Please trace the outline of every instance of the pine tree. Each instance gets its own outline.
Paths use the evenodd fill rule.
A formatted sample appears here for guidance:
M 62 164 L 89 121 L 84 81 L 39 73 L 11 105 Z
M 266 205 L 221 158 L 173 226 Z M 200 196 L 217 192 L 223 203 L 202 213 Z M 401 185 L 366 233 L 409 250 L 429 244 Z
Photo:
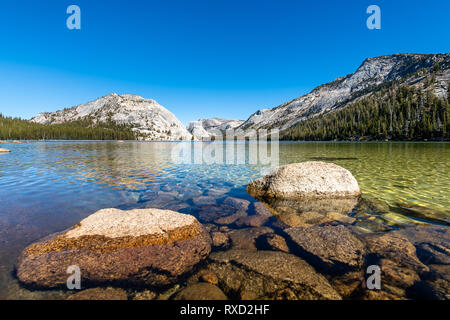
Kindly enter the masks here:
M 390 88 L 381 91 L 352 104 L 340 110 L 308 119 L 300 122 L 295 126 L 281 133 L 281 139 L 300 140 L 351 140 L 357 137 L 367 137 L 371 139 L 382 140 L 386 139 L 397 140 L 450 139 L 450 95 L 445 99 L 435 97 L 431 90 L 424 91 L 419 88 L 410 87 L 406 85 L 393 84 Z
M 131 128 L 122 125 L 118 125 L 112 122 L 106 123 L 96 123 L 95 125 L 91 119 L 86 119 L 55 125 L 44 125 L 35 123 L 17 118 L 6 117 L 0 114 L 0 139 L 6 140 L 10 140 L 14 139 L 21 140 L 27 139 L 31 140 L 50 139 L 90 140 L 113 140 L 122 139 L 133 140 L 136 138 Z

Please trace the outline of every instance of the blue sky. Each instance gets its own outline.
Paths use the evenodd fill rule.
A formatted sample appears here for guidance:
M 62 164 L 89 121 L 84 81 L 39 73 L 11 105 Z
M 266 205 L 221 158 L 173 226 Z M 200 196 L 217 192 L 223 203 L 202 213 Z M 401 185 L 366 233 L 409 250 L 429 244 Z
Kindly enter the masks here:
M 288 0 L 178 0 L 147 1 L 143 0 L 56 0 L 1 0 L 0 5 L 0 114 L 29 118 L 42 111 L 52 111 L 86 102 L 109 93 L 132 93 L 156 100 L 175 114 L 183 123 L 203 117 L 220 117 L 245 119 L 258 109 L 273 107 L 308 92 L 316 86 L 352 72 L 368 57 L 403 52 L 423 53 L 450 52 L 450 0 L 417 1 L 413 0 L 356 0 L 316 1 Z M 367 30 L 366 25 L 366 7 L 376 3 L 381 9 L 381 30 Z M 81 9 L 81 30 L 68 30 L 66 26 L 66 7 L 76 3 Z

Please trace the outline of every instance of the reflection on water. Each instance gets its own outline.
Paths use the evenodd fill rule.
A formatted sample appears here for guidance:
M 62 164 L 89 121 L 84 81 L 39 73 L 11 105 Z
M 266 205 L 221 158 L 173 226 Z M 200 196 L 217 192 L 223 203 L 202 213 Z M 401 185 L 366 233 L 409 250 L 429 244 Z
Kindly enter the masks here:
M 32 142 L 21 144 L 12 144 L 7 147 L 13 152 L 0 156 L 0 298 L 34 298 L 20 291 L 10 275 L 14 262 L 19 252 L 29 243 L 49 234 L 66 228 L 99 209 L 108 207 L 133 208 L 150 206 L 175 210 L 196 215 L 204 223 L 214 210 L 226 212 L 226 206 L 219 208 L 226 195 L 255 202 L 245 191 L 246 183 L 261 176 L 267 167 L 254 165 L 198 164 L 175 163 L 172 158 L 172 151 L 178 143 L 160 142 L 156 143 L 132 142 L 121 143 L 109 142 Z M 430 223 L 448 225 L 450 190 L 450 145 L 446 143 L 279 143 L 280 165 L 310 160 L 331 161 L 350 170 L 358 180 L 364 199 L 357 206 L 334 202 L 331 207 L 321 203 L 305 203 L 299 204 L 275 203 L 269 204 L 270 211 L 287 225 L 292 224 L 312 223 L 332 218 L 341 219 L 367 230 L 383 230 L 391 226 Z

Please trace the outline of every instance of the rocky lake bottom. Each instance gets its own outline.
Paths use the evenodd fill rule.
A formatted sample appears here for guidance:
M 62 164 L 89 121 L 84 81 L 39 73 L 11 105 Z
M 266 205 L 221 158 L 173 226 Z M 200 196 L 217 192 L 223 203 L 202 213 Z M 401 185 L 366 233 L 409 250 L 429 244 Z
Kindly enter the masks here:
M 112 299 L 380 299 L 450 299 L 450 237 L 448 230 L 450 223 L 449 201 L 450 197 L 450 145 L 446 143 L 279 143 L 280 165 L 311 160 L 333 162 L 351 171 L 356 178 L 362 191 L 362 197 L 354 200 L 259 201 L 247 194 L 246 185 L 267 171 L 263 165 L 177 164 L 170 158 L 176 143 L 104 142 L 32 142 L 7 146 L 13 152 L 0 155 L 0 299 L 67 299 L 106 297 Z M 192 215 L 201 223 L 212 239 L 212 249 L 208 257 L 176 283 L 159 287 L 133 286 L 115 283 L 75 293 L 70 290 L 37 290 L 19 284 L 14 270 L 18 256 L 26 246 L 53 233 L 65 230 L 103 207 L 125 210 L 152 208 L 171 210 Z M 381 290 L 367 288 L 367 267 L 376 265 L 382 269 Z

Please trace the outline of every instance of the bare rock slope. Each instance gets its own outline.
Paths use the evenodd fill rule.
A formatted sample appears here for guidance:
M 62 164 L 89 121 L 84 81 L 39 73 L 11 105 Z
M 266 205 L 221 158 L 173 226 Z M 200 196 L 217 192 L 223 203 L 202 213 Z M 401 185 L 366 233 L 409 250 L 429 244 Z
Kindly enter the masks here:
M 43 124 L 59 124 L 73 121 L 89 119 L 93 124 L 111 121 L 119 125 L 125 125 L 131 127 L 139 140 L 191 140 L 192 136 L 178 119 L 169 111 L 153 100 L 130 94 L 118 95 L 113 93 L 90 102 L 73 107 L 51 113 L 42 113 L 31 119 L 32 122 Z
M 203 138 L 209 138 L 212 136 L 216 136 L 225 132 L 225 131 L 239 127 L 244 121 L 240 120 L 235 120 L 216 118 L 212 118 L 208 119 L 200 119 L 197 121 L 190 122 L 188 126 L 188 131 L 193 135 L 195 139 L 201 140 Z
M 343 107 L 378 90 L 379 86 L 394 81 L 403 81 L 411 85 L 419 86 L 426 82 L 428 76 L 420 71 L 425 70 L 429 73 L 437 66 L 441 69 L 437 72 L 434 87 L 434 92 L 437 97 L 445 97 L 447 93 L 447 87 L 450 80 L 450 53 L 443 53 L 439 54 L 395 54 L 366 59 L 355 73 L 340 77 L 329 83 L 324 84 L 316 88 L 309 93 L 272 109 L 261 109 L 250 116 L 239 128 L 245 130 L 271 129 L 276 128 L 282 130 L 292 127 L 300 121 Z

